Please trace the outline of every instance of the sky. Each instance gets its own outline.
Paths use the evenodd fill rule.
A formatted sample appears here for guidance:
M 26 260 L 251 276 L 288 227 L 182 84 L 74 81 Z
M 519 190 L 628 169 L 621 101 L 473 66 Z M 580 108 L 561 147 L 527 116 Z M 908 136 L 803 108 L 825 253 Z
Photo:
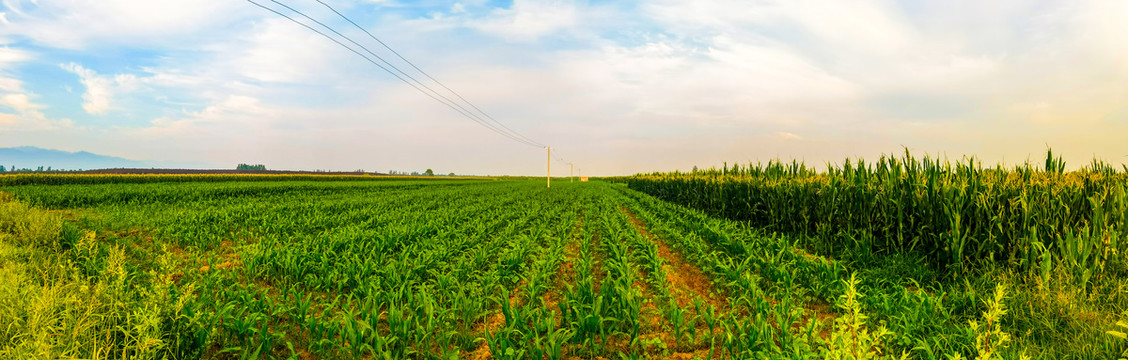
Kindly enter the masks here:
M 585 175 L 614 175 L 783 159 L 818 164 L 910 151 L 955 159 L 973 155 L 986 164 L 1040 162 L 1048 146 L 1076 167 L 1095 157 L 1115 164 L 1128 163 L 1128 0 L 946 0 L 942 1 L 738 0 L 565 1 L 561 0 L 464 1 L 324 0 L 441 82 L 508 127 L 554 149 L 554 156 L 573 163 Z M 33 146 L 198 167 L 228 168 L 240 163 L 262 163 L 273 169 L 393 170 L 467 174 L 544 174 L 546 151 L 499 135 L 428 97 L 350 51 L 286 19 L 243 0 L 0 0 L 0 147 Z M 278 0 L 329 25 L 409 73 L 412 69 L 362 32 L 314 0 Z M 552 175 L 567 175 L 568 165 L 557 160 Z M 255 1 L 292 15 L 271 0 Z

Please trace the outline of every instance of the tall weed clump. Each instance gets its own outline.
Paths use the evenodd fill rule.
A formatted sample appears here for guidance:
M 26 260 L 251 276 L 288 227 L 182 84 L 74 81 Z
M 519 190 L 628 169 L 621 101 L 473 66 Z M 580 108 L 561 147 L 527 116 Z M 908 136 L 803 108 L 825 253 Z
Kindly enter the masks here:
M 884 327 L 878 327 L 876 331 L 871 332 L 867 325 L 868 317 L 862 312 L 860 300 L 863 296 L 856 287 L 861 282 L 853 272 L 849 279 L 842 279 L 845 286 L 845 293 L 839 297 L 838 307 L 844 314 L 835 319 L 834 330 L 831 334 L 823 355 L 827 360 L 852 360 L 891 359 L 895 357 L 884 354 L 884 348 L 883 339 L 891 333 Z M 902 354 L 901 359 L 907 359 L 907 354 Z
M 131 359 L 200 358 L 180 334 L 200 331 L 195 318 L 186 312 L 193 300 L 193 285 L 177 286 L 164 272 L 170 271 L 167 259 L 162 259 L 150 275 L 151 281 L 143 282 L 126 266 L 130 260 L 121 247 L 100 245 L 94 232 L 87 232 L 69 240 L 75 231 L 65 231 L 62 221 L 55 216 L 14 201 L 11 197 L 0 193 L 0 359 L 43 359 L 66 358 L 106 359 L 127 358 Z M 84 268 L 83 264 L 98 264 L 94 269 Z
M 16 201 L 8 194 L 0 193 L 0 239 L 17 246 L 52 246 L 57 243 L 62 227 L 62 222 L 55 217 L 41 211 L 33 209 L 22 203 Z
M 1010 334 L 1002 330 L 1002 318 L 1008 312 L 1004 301 L 1006 297 L 1007 289 L 1005 285 L 998 283 L 992 297 L 984 301 L 986 308 L 982 315 L 982 324 L 976 320 L 969 320 L 969 331 L 975 335 L 976 360 L 992 360 L 1001 358 L 999 352 L 1009 344 L 1011 340 Z

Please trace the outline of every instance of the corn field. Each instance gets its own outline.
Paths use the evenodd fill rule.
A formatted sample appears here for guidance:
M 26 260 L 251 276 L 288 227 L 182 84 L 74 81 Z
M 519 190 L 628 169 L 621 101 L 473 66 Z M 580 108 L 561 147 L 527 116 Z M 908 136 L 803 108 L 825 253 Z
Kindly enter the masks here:
M 875 163 L 845 161 L 842 166 L 828 165 L 827 170 L 819 173 L 799 163 L 775 163 L 687 173 L 657 173 L 620 179 L 629 187 L 667 201 L 698 209 L 710 214 L 785 233 L 804 234 L 825 238 L 849 239 L 840 243 L 820 244 L 831 249 L 838 247 L 883 253 L 919 252 L 934 264 L 961 269 L 991 264 L 1005 264 L 1028 271 L 1038 268 L 1044 257 L 1059 256 L 1095 271 L 1102 253 L 1126 250 L 1123 243 L 1128 231 L 1126 220 L 1128 173 L 1096 161 L 1079 171 L 1064 172 L 1064 162 L 1048 153 L 1044 169 L 1036 169 L 1029 164 L 1012 168 L 985 168 L 973 159 L 951 163 L 929 158 L 917 159 L 907 153 L 901 157 L 883 156 Z
M 1118 356 L 1126 347 L 1108 334 L 1128 300 L 1119 242 L 1124 207 L 1120 172 L 984 170 L 906 158 L 816 172 L 797 164 L 643 176 L 579 183 L 501 179 L 436 179 L 294 176 L 196 176 L 22 175 L 0 178 L 0 358 L 199 359 L 755 359 L 985 358 L 1084 359 Z M 1010 261 L 1006 271 L 982 271 L 989 259 Z M 1110 239 L 1084 246 L 1073 245 L 1097 233 Z M 963 250 L 944 249 L 951 236 L 964 239 Z M 1000 216 L 977 218 L 989 209 L 1007 209 Z M 1071 209 L 1064 214 L 1038 208 L 1042 204 Z M 932 269 L 937 260 L 960 272 Z M 1027 266 L 1033 277 L 1012 270 Z M 1073 271 L 1096 264 L 1102 268 Z

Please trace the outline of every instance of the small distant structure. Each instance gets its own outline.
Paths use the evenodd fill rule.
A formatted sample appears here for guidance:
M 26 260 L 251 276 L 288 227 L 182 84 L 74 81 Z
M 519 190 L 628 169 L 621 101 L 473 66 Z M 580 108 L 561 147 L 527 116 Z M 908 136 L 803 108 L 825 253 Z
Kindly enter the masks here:
M 584 176 L 581 176 L 580 179 L 581 182 L 588 182 L 588 177 Z

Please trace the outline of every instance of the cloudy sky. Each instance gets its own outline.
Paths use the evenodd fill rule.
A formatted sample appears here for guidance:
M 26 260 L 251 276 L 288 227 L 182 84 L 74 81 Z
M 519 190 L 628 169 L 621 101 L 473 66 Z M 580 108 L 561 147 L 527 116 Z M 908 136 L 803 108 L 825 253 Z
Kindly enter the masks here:
M 1119 165 L 1128 159 L 1128 0 L 763 1 L 743 0 L 564 1 L 560 0 L 467 1 L 325 0 L 430 74 L 515 131 L 560 150 L 558 154 L 592 175 L 620 174 L 782 158 L 818 163 L 909 150 L 957 158 L 973 154 L 987 162 L 1039 160 L 1049 145 L 1077 166 L 1095 156 Z M 208 167 L 231 167 L 244 161 L 285 169 L 434 170 L 470 174 L 542 174 L 545 151 L 498 135 L 429 98 L 360 57 L 314 33 L 243 0 L 0 0 L 0 147 L 33 146 Z M 395 56 L 314 0 L 284 0 L 390 60 Z M 285 12 L 271 0 L 255 0 Z

